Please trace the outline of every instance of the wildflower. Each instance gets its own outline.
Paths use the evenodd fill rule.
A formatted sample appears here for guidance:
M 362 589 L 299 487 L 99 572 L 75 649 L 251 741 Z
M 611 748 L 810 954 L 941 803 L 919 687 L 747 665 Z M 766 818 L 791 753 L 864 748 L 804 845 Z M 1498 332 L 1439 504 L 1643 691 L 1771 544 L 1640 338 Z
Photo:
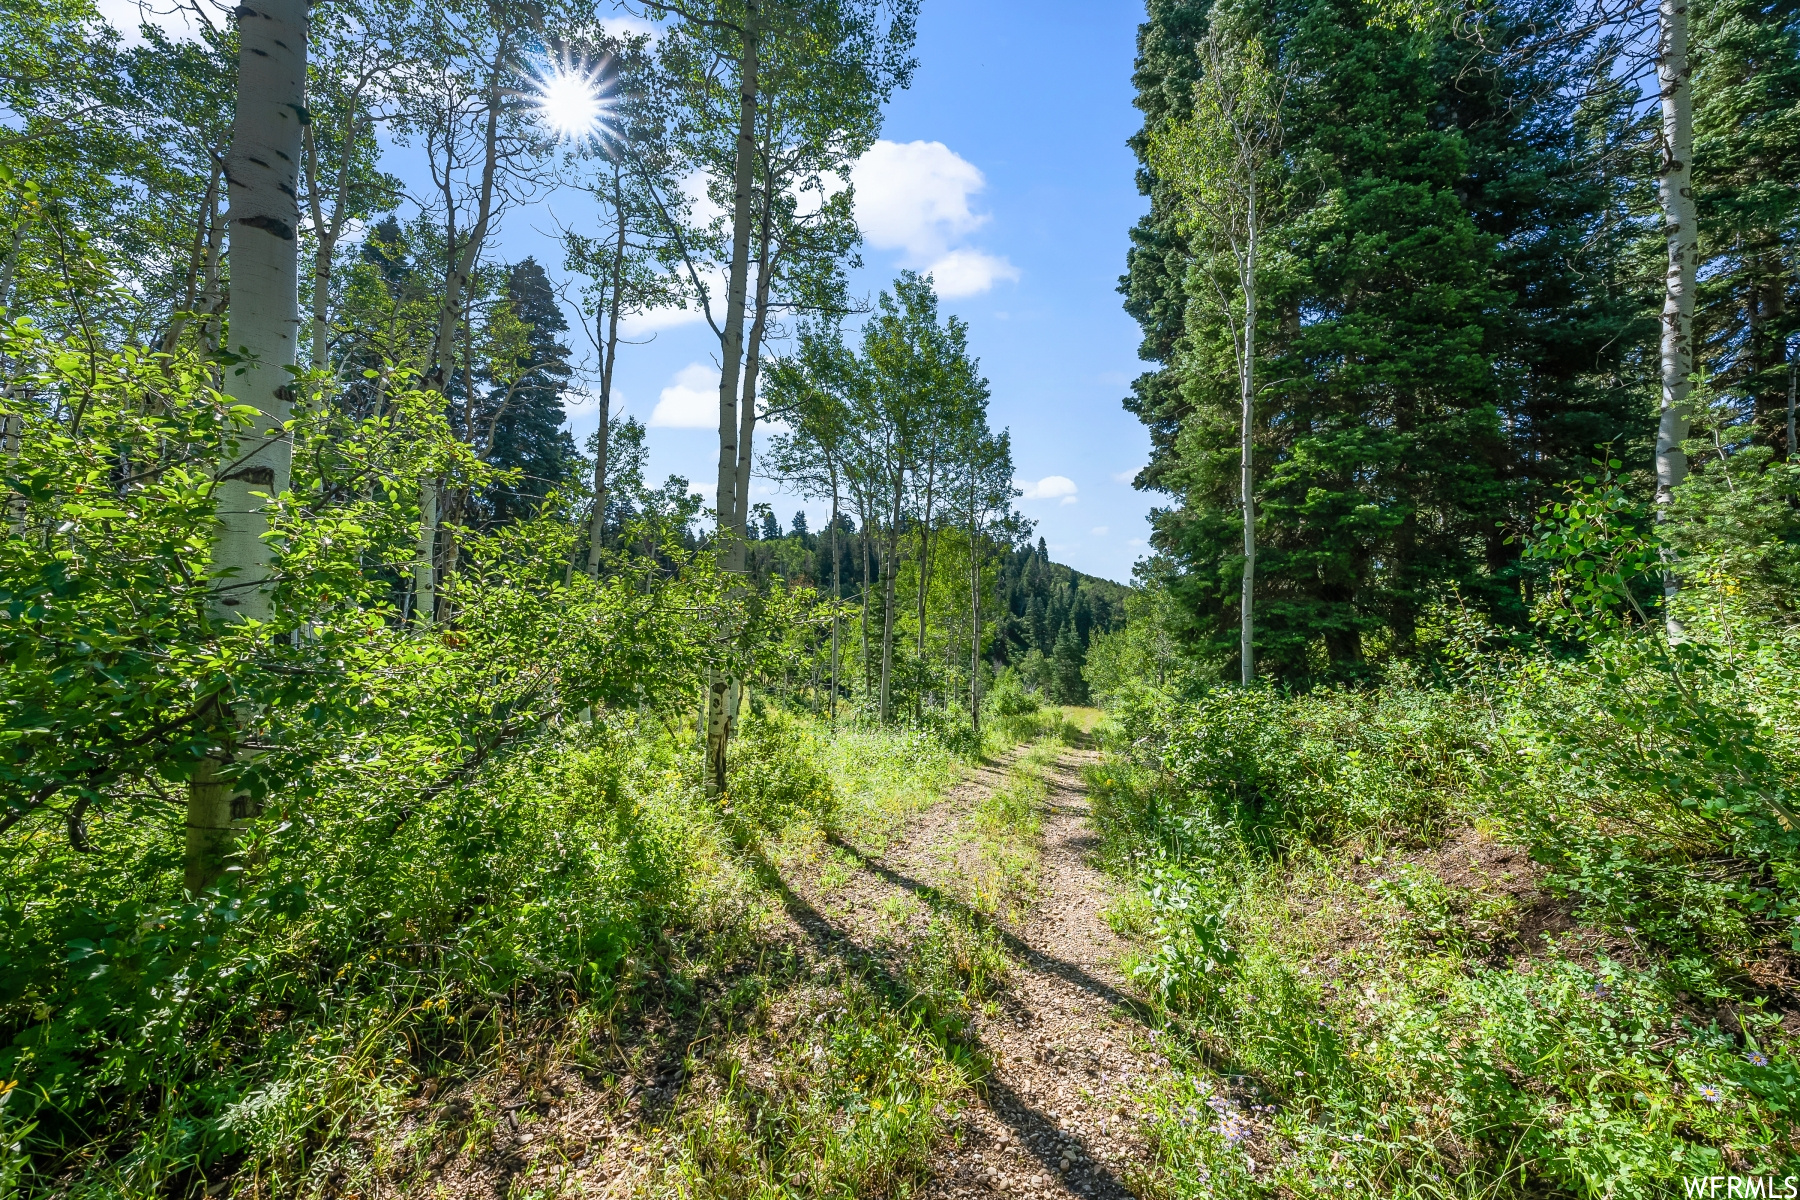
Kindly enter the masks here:
M 1254 1128 L 1249 1119 L 1239 1113 L 1227 1113 L 1217 1126 L 1217 1133 L 1227 1141 L 1234 1144 L 1245 1140 L 1253 1133 Z
M 1703 1099 L 1714 1104 L 1722 1102 L 1722 1093 L 1718 1087 L 1710 1085 L 1700 1085 L 1697 1089 L 1697 1093 Z
M 1760 1051 L 1752 1049 L 1745 1056 L 1747 1061 L 1752 1065 L 1758 1067 L 1765 1067 L 1769 1065 L 1769 1060 L 1767 1056 Z

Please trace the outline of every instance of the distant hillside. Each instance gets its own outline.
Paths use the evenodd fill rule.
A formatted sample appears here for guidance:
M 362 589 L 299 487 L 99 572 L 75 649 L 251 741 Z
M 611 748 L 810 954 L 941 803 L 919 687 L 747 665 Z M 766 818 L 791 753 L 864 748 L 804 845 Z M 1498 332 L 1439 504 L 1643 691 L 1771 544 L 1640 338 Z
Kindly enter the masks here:
M 1059 703 L 1087 703 L 1088 697 L 1082 671 L 1092 636 L 1123 627 L 1129 587 L 1050 561 L 1044 538 L 1000 553 L 997 585 L 985 599 L 986 638 L 992 638 L 989 659 L 997 672 L 1010 667 L 1019 670 L 1027 685 Z M 831 575 L 828 533 L 809 531 L 799 513 L 785 533 L 769 513 L 761 523 L 752 525 L 751 565 L 755 573 L 828 585 Z M 847 600 L 857 597 L 863 584 L 863 566 L 852 523 L 844 517 L 840 542 L 842 594 Z

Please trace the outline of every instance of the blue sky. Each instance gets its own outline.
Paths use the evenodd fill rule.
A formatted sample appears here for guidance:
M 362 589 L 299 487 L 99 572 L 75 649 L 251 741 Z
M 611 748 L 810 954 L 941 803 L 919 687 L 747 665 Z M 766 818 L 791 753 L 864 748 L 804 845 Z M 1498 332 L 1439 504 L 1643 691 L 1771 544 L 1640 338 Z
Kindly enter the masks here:
M 1129 81 L 1142 0 L 923 0 L 914 85 L 892 100 L 880 142 L 853 174 L 865 244 L 852 291 L 872 298 L 903 267 L 934 270 L 945 310 L 964 318 L 992 391 L 991 422 L 1012 431 L 1022 511 L 1036 522 L 1056 561 L 1123 582 L 1144 550 L 1150 497 L 1128 484 L 1147 456 L 1148 436 L 1120 403 L 1138 370 L 1136 325 L 1123 313 L 1116 290 L 1131 225 L 1144 210 L 1125 141 L 1138 126 Z M 710 485 L 716 465 L 716 339 L 697 317 L 682 323 L 665 318 L 638 323 L 636 344 L 622 349 L 615 381 L 625 412 L 649 423 L 652 481 L 673 473 Z M 556 226 L 581 222 L 584 207 L 567 193 L 504 214 L 493 253 L 512 262 L 532 254 L 556 277 L 562 264 Z M 807 507 L 817 528 L 825 507 L 780 494 L 765 481 L 754 498 L 772 503 L 785 526 L 797 507 Z M 384 166 L 412 182 L 426 178 L 415 153 L 390 146 Z M 101 11 L 120 29 L 136 27 L 138 0 L 100 0 Z M 571 409 L 570 428 L 582 443 L 598 417 L 591 401 Z M 578 329 L 568 341 L 578 354 L 588 350 Z
M 1150 498 L 1127 482 L 1147 456 L 1148 437 L 1119 403 L 1137 371 L 1138 334 L 1115 289 L 1123 268 L 1128 229 L 1143 210 L 1125 140 L 1137 127 L 1129 80 L 1141 3 L 924 2 L 914 85 L 890 104 L 881 144 L 858 173 L 859 217 L 868 239 L 853 290 L 872 296 L 902 267 L 937 268 L 946 310 L 969 321 L 971 344 L 992 387 L 991 420 L 1012 430 L 1024 513 L 1037 521 L 1056 561 L 1124 582 L 1143 549 Z M 651 473 L 711 482 L 718 449 L 714 429 L 670 426 L 681 419 L 716 421 L 716 341 L 703 323 L 654 330 L 653 341 L 622 349 L 616 380 L 627 413 L 650 422 Z M 508 218 L 506 252 L 535 251 L 548 268 L 561 258 L 549 242 L 524 226 L 554 227 L 521 211 Z M 771 502 L 784 525 L 801 506 L 818 518 L 825 510 L 759 483 L 756 499 Z M 590 408 L 571 413 L 578 440 L 593 430 L 596 414 Z

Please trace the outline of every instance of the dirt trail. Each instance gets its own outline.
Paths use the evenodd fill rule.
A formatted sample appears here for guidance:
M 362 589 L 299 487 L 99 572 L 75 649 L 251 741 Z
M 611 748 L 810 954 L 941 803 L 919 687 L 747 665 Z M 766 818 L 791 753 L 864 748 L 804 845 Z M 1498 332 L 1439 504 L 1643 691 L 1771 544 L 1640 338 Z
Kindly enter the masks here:
M 1101 916 L 1113 893 L 1108 881 L 1091 861 L 1094 843 L 1080 767 L 1099 758 L 1094 751 L 1069 750 L 1043 772 L 1046 785 L 1037 903 L 1018 921 L 999 930 L 1015 967 L 998 1015 L 977 1016 L 976 1038 L 994 1064 L 978 1101 L 966 1110 L 954 1135 L 938 1146 L 924 1195 L 934 1197 L 990 1196 L 1126 1198 L 1137 1194 L 1130 1182 L 1149 1168 L 1148 1149 L 1138 1132 L 1133 1095 L 1158 1066 L 1148 1031 L 1117 967 L 1124 946 Z M 906 928 L 907 897 L 956 895 L 972 864 L 962 830 L 988 790 L 1006 785 L 1009 772 L 1002 764 L 982 770 L 925 813 L 879 858 L 858 857 L 855 875 L 791 914 L 815 943 L 828 938 L 874 956 Z

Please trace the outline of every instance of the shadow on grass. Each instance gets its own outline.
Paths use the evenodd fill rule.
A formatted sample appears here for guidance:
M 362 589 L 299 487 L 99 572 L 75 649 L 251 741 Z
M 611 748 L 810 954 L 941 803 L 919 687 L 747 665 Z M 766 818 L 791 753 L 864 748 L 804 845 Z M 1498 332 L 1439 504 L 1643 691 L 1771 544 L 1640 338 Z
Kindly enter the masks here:
M 1046 1172 L 1058 1177 L 1059 1144 L 1081 1144 L 1088 1160 L 1078 1173 L 1081 1194 L 1110 1200 L 1129 1200 L 1134 1194 L 1118 1176 L 1094 1157 L 1094 1148 L 1061 1128 L 1049 1115 L 1029 1103 L 993 1075 L 991 1064 L 979 1042 L 966 1037 L 967 1024 L 932 1011 L 921 995 L 895 976 L 882 955 L 863 946 L 851 933 L 839 927 L 789 886 L 776 867 L 754 850 L 748 855 L 761 883 L 780 898 L 790 916 L 811 941 L 818 956 L 835 960 L 864 980 L 895 1011 L 918 1017 L 918 1025 L 949 1059 L 971 1070 L 995 1115 L 1020 1137 Z M 1068 963 L 1036 953 L 1029 946 L 953 896 L 882 866 L 834 838 L 832 843 L 847 851 L 872 873 L 908 891 L 931 905 L 952 911 L 997 934 L 1013 952 L 1136 1014 L 1146 1010 L 1140 1003 Z

